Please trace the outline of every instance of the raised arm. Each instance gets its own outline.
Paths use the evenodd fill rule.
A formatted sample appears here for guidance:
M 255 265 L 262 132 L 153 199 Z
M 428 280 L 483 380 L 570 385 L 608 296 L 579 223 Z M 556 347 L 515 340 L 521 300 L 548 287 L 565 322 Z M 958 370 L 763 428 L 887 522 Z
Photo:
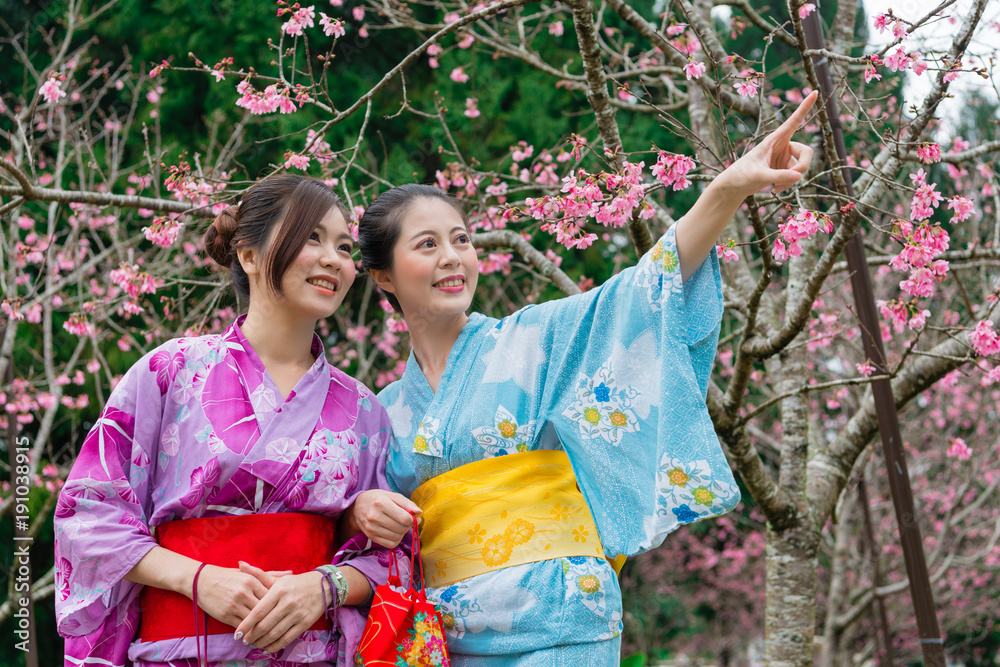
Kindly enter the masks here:
M 809 146 L 791 140 L 794 134 L 804 121 L 819 95 L 814 90 L 783 124 L 714 179 L 691 208 L 677 224 L 675 235 L 682 277 L 685 282 L 699 267 L 736 211 L 746 198 L 768 186 L 773 186 L 773 191 L 777 192 L 792 186 L 801 179 L 809 167 L 813 152 Z

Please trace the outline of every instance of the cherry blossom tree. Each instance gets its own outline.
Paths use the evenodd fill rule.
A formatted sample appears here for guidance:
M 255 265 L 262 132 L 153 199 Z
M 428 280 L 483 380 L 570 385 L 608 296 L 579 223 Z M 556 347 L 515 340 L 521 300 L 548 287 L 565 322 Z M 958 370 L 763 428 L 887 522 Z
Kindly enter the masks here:
M 719 241 L 727 302 L 720 353 L 706 402 L 745 493 L 744 517 L 722 519 L 708 530 L 683 531 L 626 571 L 625 587 L 661 580 L 659 592 L 719 609 L 705 630 L 726 635 L 727 656 L 747 655 L 747 637 L 761 638 L 769 665 L 811 665 L 818 628 L 827 665 L 877 653 L 871 605 L 884 600 L 900 658 L 916 656 L 913 621 L 873 440 L 878 435 L 871 379 L 889 377 L 898 407 L 904 410 L 919 516 L 945 630 L 974 646 L 969 614 L 985 617 L 996 602 L 998 444 L 985 424 L 997 414 L 1000 349 L 997 268 L 1000 262 L 995 130 L 974 145 L 952 131 L 939 109 L 968 80 L 995 81 L 991 60 L 1000 18 L 986 0 L 951 0 L 866 16 L 857 0 L 843 0 L 825 15 L 828 49 L 820 54 L 807 49 L 801 21 L 820 6 L 795 0 L 769 6 L 746 0 L 673 0 L 653 6 L 580 0 L 408 3 L 386 0 L 306 6 L 279 1 L 258 60 L 202 62 L 198 54 L 166 53 L 155 63 L 95 59 L 87 27 L 114 7 L 71 0 L 58 30 L 13 32 L 3 47 L 24 63 L 24 84 L 0 87 L 3 328 L 0 334 L 0 377 L 11 367 L 15 378 L 3 388 L 4 418 L 33 443 L 32 472 L 55 490 L 90 420 L 130 361 L 168 337 L 220 331 L 239 309 L 196 247 L 207 220 L 264 174 L 284 170 L 312 173 L 337 190 L 357 214 L 380 191 L 414 177 L 395 168 L 373 127 L 417 123 L 432 140 L 414 161 L 435 162 L 434 183 L 467 203 L 484 276 L 477 308 L 498 314 L 550 297 L 584 291 L 648 250 L 698 189 L 781 121 L 817 82 L 811 56 L 821 55 L 833 62 L 840 119 L 818 110 L 803 129 L 818 151 L 812 170 L 794 191 L 751 196 Z M 399 377 L 407 348 L 407 329 L 368 281 L 321 330 L 333 361 L 377 388 Z M 497 61 L 571 95 L 572 109 L 538 109 L 538 115 L 568 113 L 586 121 L 551 146 L 516 140 L 502 155 L 483 155 L 475 133 L 494 113 L 483 101 L 498 98 Z M 230 118 L 209 115 L 202 144 L 175 151 L 160 133 L 160 107 L 179 77 L 201 77 L 228 94 Z M 854 235 L 863 233 L 876 284 L 888 364 L 864 358 L 842 250 Z M 371 50 L 388 41 L 406 46 L 363 92 L 345 100 L 337 84 Z M 867 548 L 855 489 L 863 474 L 872 488 L 871 513 L 881 539 Z M 848 142 L 847 165 L 829 153 L 834 122 L 843 126 Z M 411 82 L 429 73 L 440 81 L 438 93 L 415 96 Z M 642 120 L 658 130 L 636 141 L 627 129 Z M 52 593 L 50 571 L 36 583 L 36 600 Z M 648 633 L 633 625 L 636 648 L 649 648 Z M 247 172 L 246 161 L 265 157 L 265 173 Z M 882 34 L 887 46 L 866 46 L 865 32 Z M 922 85 L 901 86 L 902 73 Z M 12 512 L 9 491 L 0 513 Z

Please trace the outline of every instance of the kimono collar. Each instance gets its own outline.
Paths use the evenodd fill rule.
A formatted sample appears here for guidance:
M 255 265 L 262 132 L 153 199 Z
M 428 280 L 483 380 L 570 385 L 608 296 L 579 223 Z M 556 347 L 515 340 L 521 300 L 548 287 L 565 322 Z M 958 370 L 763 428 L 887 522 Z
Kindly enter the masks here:
M 241 326 L 245 321 L 247 315 L 242 313 L 223 335 L 223 341 L 227 344 L 236 344 L 246 352 L 248 359 L 257 371 L 264 375 L 265 368 L 256 351 L 241 330 Z M 314 332 L 310 351 L 314 358 L 314 362 L 306 374 L 318 374 L 327 364 L 324 346 L 318 334 Z
M 433 392 L 430 387 L 417 360 L 412 347 L 410 349 L 402 378 L 411 391 L 416 387 L 422 393 L 426 392 L 430 396 L 440 393 L 446 381 L 451 375 L 456 366 L 460 365 L 458 358 L 467 343 L 489 320 L 486 316 L 474 312 L 469 316 L 468 320 L 463 326 L 449 353 L 445 368 L 438 385 L 438 392 Z
M 474 361 L 478 347 L 474 342 L 481 332 L 491 324 L 491 319 L 474 312 L 463 327 L 450 352 L 436 392 L 432 392 L 411 348 L 403 376 L 403 391 L 407 393 L 407 400 L 418 399 L 417 413 L 423 413 L 412 447 L 413 453 L 439 458 L 443 456 L 443 434 L 447 429 L 448 415 L 455 412 L 449 397 L 460 392 L 470 377 L 466 366 Z

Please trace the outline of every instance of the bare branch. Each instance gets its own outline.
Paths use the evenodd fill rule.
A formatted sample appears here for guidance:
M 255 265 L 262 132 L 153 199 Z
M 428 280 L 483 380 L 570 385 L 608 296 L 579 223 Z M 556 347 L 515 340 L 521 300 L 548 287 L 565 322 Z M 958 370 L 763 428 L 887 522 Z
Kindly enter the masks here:
M 623 168 L 622 144 L 614 109 L 608 93 L 608 82 L 599 50 L 597 33 L 593 18 L 590 0 L 567 0 L 571 9 L 588 84 L 587 98 L 595 114 L 596 120 L 606 153 L 610 155 L 617 171 Z M 629 221 L 629 230 L 638 255 L 644 255 L 653 245 L 653 238 L 646 221 L 633 213 Z
M 794 37 L 788 33 L 779 25 L 766 19 L 752 7 L 748 0 L 715 0 L 713 6 L 730 6 L 738 8 L 753 24 L 766 32 L 774 34 L 777 38 L 793 47 L 797 47 L 798 44 Z

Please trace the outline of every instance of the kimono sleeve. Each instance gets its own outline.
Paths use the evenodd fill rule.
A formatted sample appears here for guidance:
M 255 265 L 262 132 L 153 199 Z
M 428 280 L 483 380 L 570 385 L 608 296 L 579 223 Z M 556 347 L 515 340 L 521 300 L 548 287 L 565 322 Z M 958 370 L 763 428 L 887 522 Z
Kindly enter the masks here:
M 516 327 L 539 329 L 521 342 L 537 337 L 539 369 L 535 390 L 540 394 L 538 418 L 554 428 L 573 465 L 580 486 L 593 513 L 608 555 L 630 555 L 655 547 L 677 526 L 723 513 L 735 507 L 741 497 L 708 415 L 705 399 L 717 345 L 723 309 L 721 281 L 715 249 L 686 283 L 681 278 L 673 226 L 634 267 L 628 268 L 591 292 L 524 309 L 516 317 Z
M 137 608 L 136 597 L 141 586 L 122 579 L 156 543 L 149 530 L 148 521 L 151 511 L 151 478 L 155 469 L 165 392 L 169 383 L 164 372 L 158 373 L 158 363 L 172 359 L 161 351 L 146 356 L 128 371 L 113 391 L 103 411 L 87 436 L 57 502 L 54 518 L 57 596 L 56 607 L 58 631 L 65 637 L 78 637 L 97 633 L 111 640 L 120 624 L 133 624 Z
M 363 491 L 373 489 L 390 490 L 385 476 L 386 458 L 393 436 L 389 418 L 381 404 L 367 389 L 361 388 L 363 394 L 361 402 L 369 409 L 361 408 L 355 426 L 355 433 L 366 444 L 359 452 L 357 483 L 344 504 L 349 507 Z M 360 533 L 338 549 L 334 563 L 340 565 L 350 565 L 366 577 L 373 589 L 388 582 L 390 552 L 395 551 L 396 561 L 402 570 L 401 575 L 404 581 L 408 581 L 410 553 L 407 536 L 395 550 L 389 549 L 376 544 Z M 367 609 L 355 607 L 340 607 L 335 612 L 335 621 L 340 633 L 340 643 L 338 654 L 344 655 L 351 664 L 366 622 Z

